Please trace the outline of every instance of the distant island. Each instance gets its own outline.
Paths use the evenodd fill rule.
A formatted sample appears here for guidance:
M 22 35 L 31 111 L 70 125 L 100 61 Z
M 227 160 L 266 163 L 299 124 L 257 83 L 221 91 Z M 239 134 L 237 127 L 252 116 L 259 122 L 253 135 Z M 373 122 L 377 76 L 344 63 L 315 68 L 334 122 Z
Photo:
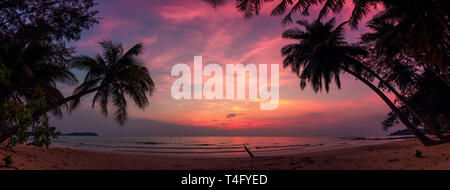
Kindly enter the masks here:
M 90 132 L 73 132 L 75 133 L 71 133 L 61 134 L 61 136 L 98 136 L 98 134 Z
M 390 136 L 394 136 L 409 135 L 413 135 L 413 134 L 410 130 L 406 129 L 402 129 L 404 130 L 401 130 L 394 132 L 388 135 Z M 418 129 L 424 134 L 429 134 L 429 132 L 423 129 Z

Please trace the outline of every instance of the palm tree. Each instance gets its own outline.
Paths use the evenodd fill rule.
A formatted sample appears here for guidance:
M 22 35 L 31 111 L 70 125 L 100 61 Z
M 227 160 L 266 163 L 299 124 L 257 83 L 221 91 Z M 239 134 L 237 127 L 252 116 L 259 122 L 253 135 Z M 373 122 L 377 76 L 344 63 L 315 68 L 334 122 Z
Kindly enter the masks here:
M 23 102 L 28 102 L 38 97 L 44 97 L 46 104 L 35 108 L 32 118 L 38 118 L 49 112 L 53 113 L 56 117 L 62 117 L 61 107 L 71 103 L 71 110 L 75 109 L 80 102 L 80 98 L 86 95 L 97 91 L 93 100 L 93 108 L 98 100 L 103 114 L 108 114 L 107 105 L 110 98 L 116 110 L 115 118 L 122 126 L 127 119 L 127 102 L 126 95 L 130 97 L 136 104 L 140 108 L 144 109 L 149 103 L 147 93 L 150 97 L 155 87 L 147 69 L 139 61 L 135 56 L 139 55 L 143 49 L 142 44 L 137 44 L 125 53 L 121 44 L 115 44 L 110 41 L 104 41 L 100 43 L 103 48 L 103 54 L 93 58 L 86 56 L 79 56 L 71 58 L 71 64 L 73 68 L 85 69 L 89 70 L 84 81 L 80 86 L 76 88 L 73 95 L 65 98 L 61 92 L 56 88 L 56 83 L 62 83 L 68 85 L 73 85 L 77 83 L 77 79 L 72 73 L 67 65 L 63 64 L 66 60 L 55 60 L 64 57 L 64 52 L 58 52 L 49 45 L 36 41 L 24 42 L 11 39 L 2 39 L 6 42 L 1 44 L 9 47 L 1 48 L 5 51 L 0 51 L 3 63 L 7 68 L 11 70 L 9 80 L 12 84 L 8 84 L 8 88 L 2 89 L 0 100 L 1 104 L 8 101 Z M 8 139 L 18 130 L 9 124 L 3 114 L 0 118 L 0 144 Z
M 378 5 L 383 5 L 385 11 L 374 19 L 386 21 L 394 21 L 397 25 L 396 34 L 404 39 L 401 46 L 392 46 L 391 50 L 403 50 L 408 49 L 408 52 L 419 60 L 422 59 L 431 71 L 450 87 L 450 77 L 448 55 L 448 44 L 450 32 L 450 27 L 448 24 L 448 13 L 450 10 L 447 0 L 398 0 L 394 1 L 380 0 L 353 0 L 354 7 L 351 15 L 349 19 L 349 23 L 352 28 L 356 29 L 360 21 L 371 11 L 371 7 L 375 7 Z M 272 10 L 271 15 L 274 16 L 284 15 L 282 24 L 293 23 L 292 15 L 297 12 L 305 16 L 309 15 L 309 11 L 312 6 L 323 5 L 319 13 L 319 18 L 323 18 L 331 12 L 336 13 L 341 12 L 347 0 L 278 0 L 278 5 Z M 247 18 L 258 15 L 265 2 L 270 2 L 274 0 L 236 0 L 236 9 L 240 12 Z M 224 0 L 202 0 L 216 7 L 224 4 Z
M 0 104 L 3 105 L 14 102 L 18 104 L 24 105 L 39 98 L 43 98 L 47 104 L 55 103 L 64 98 L 63 94 L 57 89 L 57 83 L 68 85 L 73 85 L 77 83 L 77 79 L 70 71 L 69 67 L 61 62 L 67 54 L 55 48 L 54 44 L 50 44 L 39 40 L 26 40 L 5 36 L 1 36 L 0 41 L 1 46 L 0 55 L 2 58 L 3 67 L 8 70 L 8 85 L 2 87 L 0 94 Z M 2 113 L 0 117 L 0 144 L 7 139 L 18 129 L 8 122 L 7 114 Z M 58 117 L 62 117 L 61 109 L 59 107 L 56 109 L 52 109 L 51 113 Z M 33 111 L 40 109 L 45 109 L 45 104 L 33 105 Z M 6 110 L 11 114 L 14 110 Z
M 293 23 L 292 15 L 296 13 L 299 13 L 304 16 L 309 16 L 309 11 L 312 6 L 323 5 L 319 13 L 319 18 L 323 18 L 329 14 L 330 12 L 335 13 L 341 12 L 347 2 L 346 0 L 277 0 L 278 3 L 271 12 L 271 16 L 277 16 L 284 15 L 282 22 L 284 24 Z M 349 19 L 352 28 L 357 28 L 360 20 L 370 12 L 370 7 L 378 4 L 384 1 L 382 0 L 353 0 L 354 8 L 351 16 Z M 265 2 L 271 2 L 275 0 L 236 0 L 236 9 L 243 14 L 245 18 L 249 18 L 255 15 L 259 15 L 259 13 Z M 226 3 L 224 0 L 202 0 L 211 5 L 216 8 Z
M 413 57 L 426 69 L 432 72 L 449 86 L 450 86 L 449 58 L 448 54 L 450 30 L 448 24 L 448 12 L 450 12 L 450 8 L 447 1 L 441 0 L 397 0 L 395 1 L 384 1 L 383 3 L 385 10 L 375 16 L 369 21 L 368 26 L 374 30 L 374 32 L 365 34 L 362 38 L 366 41 L 376 41 L 378 54 L 393 57 L 397 55 L 402 51 L 406 52 Z
M 58 52 L 51 44 L 47 44 L 37 40 L 25 41 L 19 39 L 7 38 L 1 43 L 4 45 L 3 49 L 0 53 L 4 63 L 11 71 L 10 82 L 9 88 L 2 89 L 1 96 L 2 102 L 8 99 L 12 99 L 21 102 L 26 102 L 37 96 L 43 96 L 49 104 L 55 103 L 64 97 L 62 93 L 56 88 L 56 84 L 59 83 L 67 85 L 74 85 L 78 82 L 75 76 L 70 71 L 69 67 L 61 62 L 58 58 L 60 56 L 66 56 L 64 52 Z M 60 109 L 52 109 L 52 113 L 58 117 L 62 117 L 62 113 Z
M 142 52 L 143 48 L 141 43 L 136 44 L 132 48 L 125 52 L 121 44 L 116 44 L 111 41 L 102 41 L 100 44 L 103 50 L 102 55 L 98 54 L 94 57 L 84 56 L 84 55 L 71 58 L 72 66 L 75 68 L 88 70 L 83 83 L 75 89 L 72 96 L 67 97 L 52 105 L 48 110 L 56 109 L 60 106 L 70 102 L 71 106 L 71 110 L 75 109 L 80 103 L 80 98 L 88 94 L 95 92 L 92 102 L 92 109 L 99 103 L 102 113 L 107 117 L 108 111 L 108 103 L 111 102 L 115 108 L 115 119 L 122 126 L 127 119 L 127 101 L 126 96 L 130 97 L 139 108 L 144 109 L 149 103 L 147 95 L 150 97 L 155 87 L 154 83 L 150 76 L 149 72 L 136 57 Z
M 341 11 L 346 3 L 345 0 L 278 0 L 278 5 L 272 10 L 271 15 L 274 16 L 284 15 L 287 9 L 290 7 L 290 11 L 284 16 L 282 23 L 285 24 L 293 22 L 292 15 L 297 12 L 301 13 L 303 15 L 309 15 L 309 9 L 313 6 L 318 5 L 323 3 L 323 6 L 320 12 L 320 17 L 324 17 L 330 12 L 336 13 Z M 274 0 L 236 0 L 236 9 L 243 14 L 245 18 L 249 18 L 255 15 L 259 15 L 260 11 L 263 6 L 265 2 L 271 2 Z M 215 8 L 224 4 L 224 0 L 202 0 L 211 5 Z
M 334 80 L 339 89 L 341 85 L 340 80 L 340 73 L 344 71 L 361 81 L 379 95 L 391 109 L 405 126 L 425 145 L 430 145 L 435 143 L 430 139 L 420 132 L 407 118 L 387 96 L 362 75 L 362 71 L 369 69 L 362 67 L 360 62 L 356 57 L 365 55 L 366 53 L 362 48 L 349 45 L 344 41 L 343 32 L 343 26 L 347 23 L 345 22 L 334 28 L 334 22 L 334 18 L 324 24 L 318 19 L 311 23 L 307 21 L 303 20 L 296 22 L 305 28 L 303 30 L 296 28 L 286 30 L 283 34 L 283 38 L 299 40 L 299 43 L 289 44 L 282 48 L 281 53 L 285 57 L 283 63 L 284 67 L 290 67 L 292 71 L 300 78 L 300 86 L 303 90 L 309 81 L 315 92 L 320 92 L 324 86 L 328 93 L 330 83 Z
M 384 48 L 382 47 L 377 47 L 381 44 L 377 44 L 375 49 L 373 44 L 361 43 L 362 46 L 371 53 L 364 62 L 364 64 L 359 64 L 362 68 L 379 81 L 382 87 L 384 87 L 394 94 L 399 102 L 403 105 L 403 110 L 407 110 L 406 115 L 411 115 L 413 120 L 417 120 L 419 125 L 421 124 L 428 130 L 441 140 L 446 140 L 449 138 L 444 136 L 438 126 L 434 124 L 435 122 L 431 121 L 418 112 L 418 107 L 413 105 L 412 104 L 409 96 L 414 95 L 416 91 L 420 91 L 420 86 L 418 83 L 418 78 L 421 78 L 418 70 L 416 61 L 412 58 L 403 53 L 402 53 L 394 58 L 376 55 L 376 48 Z M 432 88 L 428 89 L 429 94 L 433 93 Z M 393 86 L 397 86 L 401 93 Z M 432 77 L 426 78 L 431 80 Z M 395 39 L 391 40 L 395 42 Z M 440 89 L 439 87 L 434 89 Z
M 414 91 L 410 92 L 407 97 L 409 105 L 415 108 L 420 115 L 428 121 L 434 128 L 430 129 L 429 126 L 425 126 L 425 129 L 431 132 L 441 134 L 441 137 L 437 135 L 442 143 L 450 141 L 450 137 L 442 135 L 442 133 L 449 132 L 450 130 L 450 113 L 447 108 L 450 107 L 450 99 L 446 95 L 450 94 L 450 89 L 444 82 L 439 79 L 432 73 L 428 71 L 426 71 L 418 76 L 414 82 Z M 387 119 L 383 123 L 385 128 L 392 127 L 396 120 L 396 116 L 389 112 Z M 406 108 L 405 103 L 399 107 L 402 111 Z M 412 118 L 412 112 L 403 112 Z M 412 119 L 413 123 L 419 123 L 422 121 L 419 121 Z

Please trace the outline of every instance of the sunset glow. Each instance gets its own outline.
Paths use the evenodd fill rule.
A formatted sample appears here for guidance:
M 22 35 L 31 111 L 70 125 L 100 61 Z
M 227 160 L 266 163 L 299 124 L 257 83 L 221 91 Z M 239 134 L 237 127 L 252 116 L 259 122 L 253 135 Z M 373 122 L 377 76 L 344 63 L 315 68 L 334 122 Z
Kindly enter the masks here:
M 292 42 L 281 38 L 282 30 L 293 27 L 293 24 L 284 27 L 280 24 L 282 17 L 271 17 L 270 12 L 276 3 L 266 3 L 260 15 L 247 20 L 236 11 L 234 1 L 216 9 L 200 0 L 196 1 L 168 1 L 112 0 L 114 1 L 99 1 L 100 15 L 104 19 L 92 29 L 82 34 L 81 40 L 76 42 L 79 53 L 94 55 L 99 49 L 98 40 L 111 39 L 122 42 L 126 49 L 139 42 L 144 42 L 144 51 L 140 58 L 144 61 L 156 84 L 156 90 L 151 100 L 150 106 L 144 111 L 129 105 L 130 123 L 125 127 L 132 131 L 136 124 L 132 120 L 149 120 L 139 124 L 140 131 L 146 131 L 146 134 L 169 134 L 169 132 L 153 133 L 154 122 L 161 122 L 170 125 L 185 126 L 224 131 L 239 134 L 241 129 L 261 130 L 257 135 L 270 135 L 269 128 L 276 131 L 276 135 L 339 135 L 346 134 L 346 129 L 358 126 L 368 130 L 358 130 L 362 134 L 386 134 L 381 130 L 380 123 L 389 109 L 371 90 L 349 75 L 343 75 L 341 91 L 333 86 L 328 94 L 324 92 L 315 94 L 309 85 L 304 91 L 299 88 L 299 79 L 287 68 L 282 67 L 281 47 Z M 181 62 L 193 68 L 193 58 L 196 54 L 203 56 L 203 65 L 216 62 L 225 68 L 225 64 L 280 64 L 279 83 L 280 100 L 277 110 L 259 110 L 260 103 L 266 101 L 261 99 L 227 100 L 173 100 L 170 89 L 171 85 L 177 78 L 169 76 L 172 66 Z M 102 130 L 82 124 L 86 114 L 91 113 L 90 98 L 85 98 L 82 109 L 61 121 L 55 123 L 77 123 L 77 126 L 61 127 L 60 130 L 71 130 L 78 131 L 83 129 L 98 130 L 101 134 Z M 346 36 L 349 41 L 356 42 L 360 34 L 368 30 L 362 23 L 358 30 L 346 29 Z M 338 24 L 348 18 L 352 10 L 352 3 L 346 3 L 341 15 L 336 15 Z M 314 6 L 308 18 L 315 18 L 319 8 Z M 362 126 L 357 123 L 365 120 L 372 120 Z M 83 72 L 78 72 L 78 76 L 84 76 Z M 70 94 L 71 88 L 64 91 Z M 351 126 L 353 120 L 356 124 Z

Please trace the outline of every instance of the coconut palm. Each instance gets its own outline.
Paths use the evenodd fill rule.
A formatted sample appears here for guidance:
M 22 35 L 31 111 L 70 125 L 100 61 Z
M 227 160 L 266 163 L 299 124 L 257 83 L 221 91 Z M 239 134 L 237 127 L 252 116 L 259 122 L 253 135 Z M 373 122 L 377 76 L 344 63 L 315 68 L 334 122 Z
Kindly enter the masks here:
M 430 145 L 435 142 L 427 137 L 417 129 L 397 107 L 383 92 L 366 79 L 362 72 L 366 70 L 357 58 L 366 54 L 363 48 L 349 45 L 344 41 L 343 32 L 343 27 L 345 22 L 334 28 L 334 22 L 334 18 L 323 24 L 319 19 L 311 23 L 305 20 L 297 21 L 300 26 L 304 27 L 304 30 L 296 28 L 286 30 L 283 34 L 283 38 L 299 40 L 299 43 L 289 44 L 282 48 L 281 53 L 285 57 L 283 63 L 284 67 L 290 67 L 292 71 L 297 74 L 300 79 L 300 86 L 303 90 L 309 82 L 316 93 L 320 91 L 324 88 L 328 92 L 330 84 L 334 81 L 339 89 L 341 85 L 340 80 L 340 75 L 342 71 L 346 72 L 361 81 L 379 95 L 397 116 L 402 123 L 425 145 Z
M 414 86 L 415 90 L 408 95 L 407 99 L 410 106 L 414 107 L 421 116 L 426 119 L 429 124 L 436 128 L 429 128 L 429 126 L 424 126 L 426 130 L 431 132 L 441 134 L 441 137 L 438 136 L 441 142 L 447 142 L 450 140 L 449 136 L 442 135 L 442 133 L 449 132 L 450 130 L 450 112 L 447 107 L 450 107 L 450 99 L 446 95 L 450 94 L 450 89 L 443 81 L 439 79 L 432 73 L 428 71 L 424 71 L 426 72 L 420 74 L 414 82 Z M 389 112 L 388 116 L 383 124 L 386 129 L 392 126 L 396 121 L 396 116 Z M 412 123 L 418 123 L 423 122 L 412 119 Z M 407 109 L 404 103 L 399 109 Z M 412 112 L 404 112 L 412 118 Z
M 88 70 L 83 83 L 75 89 L 72 96 L 63 99 L 49 109 L 51 110 L 70 102 L 71 110 L 75 109 L 80 103 L 80 98 L 88 94 L 95 92 L 92 102 L 92 108 L 99 104 L 102 113 L 107 117 L 108 111 L 108 104 L 110 101 L 115 109 L 115 119 L 122 126 L 127 119 L 127 100 L 126 96 L 130 97 L 139 108 L 144 109 L 149 103 L 148 97 L 151 96 L 155 86 L 146 67 L 135 57 L 142 52 L 143 48 L 141 43 L 136 44 L 132 48 L 125 52 L 121 44 L 117 44 L 110 41 L 102 41 L 100 44 L 103 50 L 102 54 L 98 54 L 94 57 L 84 56 L 78 56 L 71 59 L 71 65 L 75 68 Z
M 378 5 L 384 6 L 384 11 L 372 20 L 391 21 L 395 22 L 398 27 L 392 31 L 396 38 L 401 37 L 395 41 L 402 41 L 401 45 L 391 47 L 385 49 L 392 51 L 405 50 L 417 59 L 422 61 L 442 80 L 450 87 L 450 79 L 448 51 L 450 30 L 448 18 L 448 12 L 450 12 L 450 6 L 446 0 L 397 0 L 393 1 L 381 0 L 353 0 L 354 7 L 351 15 L 349 19 L 349 23 L 352 28 L 356 29 L 359 23 L 372 9 Z M 270 14 L 273 16 L 285 15 L 282 21 L 283 24 L 292 23 L 292 18 L 293 14 L 298 13 L 305 16 L 309 15 L 309 11 L 312 6 L 322 5 L 321 9 L 319 13 L 319 18 L 323 18 L 330 13 L 340 13 L 345 5 L 349 1 L 341 0 L 277 0 L 277 4 Z M 271 2 L 274 0 L 236 0 L 236 9 L 248 18 L 254 15 L 258 15 L 265 2 Z M 224 0 L 202 0 L 216 7 L 224 4 Z
M 418 125 L 422 124 L 425 129 L 433 134 L 441 140 L 449 139 L 443 135 L 440 129 L 441 127 L 431 120 L 426 118 L 423 112 L 419 113 L 418 106 L 412 105 L 411 96 L 417 93 L 421 89 L 420 80 L 418 79 L 424 80 L 420 73 L 421 68 L 417 66 L 417 61 L 413 58 L 402 53 L 394 57 L 378 56 L 375 49 L 384 47 L 377 47 L 381 44 L 374 45 L 373 43 L 360 43 L 359 45 L 370 52 L 370 55 L 364 57 L 363 63 L 361 66 L 380 82 L 379 86 L 392 92 L 396 97 L 398 102 L 403 105 L 401 110 L 405 110 L 404 114 L 412 116 L 410 118 Z M 442 89 L 439 85 L 435 85 L 439 87 L 434 88 L 436 92 L 432 91 L 433 87 L 426 90 L 431 94 L 441 91 Z M 427 77 L 424 79 L 435 79 L 432 77 Z M 395 39 L 392 39 L 393 43 L 395 43 Z M 428 72 L 429 76 L 432 72 Z M 397 90 L 394 86 L 395 86 L 399 89 Z M 444 93 L 447 90 L 443 90 Z
M 67 85 L 74 85 L 78 82 L 75 76 L 70 71 L 66 64 L 62 64 L 60 60 L 56 60 L 58 56 L 65 57 L 64 53 L 59 52 L 51 44 L 47 44 L 36 40 L 32 41 L 23 41 L 23 40 L 7 38 L 2 43 L 3 47 L 0 53 L 4 64 L 11 70 L 10 83 L 9 88 L 2 89 L 1 96 L 3 102 L 5 97 L 25 102 L 37 96 L 43 96 L 49 104 L 56 102 L 64 97 L 60 91 L 56 87 L 57 82 Z M 57 117 L 61 116 L 61 111 L 58 109 L 54 109 L 53 112 Z
M 369 21 L 368 25 L 374 32 L 363 35 L 363 40 L 369 42 L 376 42 L 376 49 L 379 55 L 384 55 L 389 57 L 393 57 L 397 55 L 402 51 L 407 52 L 410 56 L 414 57 L 419 64 L 426 69 L 432 72 L 449 86 L 450 86 L 449 58 L 448 54 L 449 42 L 449 31 L 445 24 L 441 24 L 442 20 L 438 19 L 442 17 L 439 11 L 434 9 L 435 4 L 426 4 L 427 1 L 422 2 L 412 1 L 395 1 L 398 3 L 386 3 L 386 10 Z
M 320 12 L 320 17 L 324 17 L 330 12 L 336 13 L 341 11 L 346 3 L 345 0 L 277 0 L 277 6 L 271 11 L 271 15 L 274 16 L 284 15 L 282 23 L 284 24 L 288 23 L 292 23 L 292 15 L 298 12 L 303 15 L 309 15 L 309 11 L 311 7 L 316 5 L 323 4 L 323 6 Z M 236 0 L 236 9 L 243 14 L 245 18 L 249 18 L 255 15 L 259 15 L 261 9 L 266 2 L 271 2 L 275 0 Z M 213 6 L 213 7 L 217 7 L 224 4 L 224 0 L 202 0 L 205 2 Z M 285 14 L 288 9 L 290 10 Z
M 60 61 L 65 58 L 66 54 L 57 49 L 54 44 L 50 44 L 37 40 L 25 40 L 9 37 L 1 37 L 0 42 L 1 46 L 0 55 L 2 58 L 2 70 L 7 73 L 7 85 L 3 85 L 0 94 L 0 104 L 3 105 L 13 102 L 24 105 L 38 98 L 43 98 L 45 103 L 34 105 L 33 110 L 45 109 L 49 104 L 53 104 L 63 99 L 63 94 L 57 88 L 57 83 L 68 85 L 73 85 L 77 83 L 76 77 L 72 74 L 67 66 Z M 7 139 L 18 129 L 8 121 L 7 114 L 3 113 L 0 117 L 0 144 Z M 52 114 L 59 118 L 63 116 L 60 107 L 51 110 Z M 7 110 L 10 114 L 15 111 Z

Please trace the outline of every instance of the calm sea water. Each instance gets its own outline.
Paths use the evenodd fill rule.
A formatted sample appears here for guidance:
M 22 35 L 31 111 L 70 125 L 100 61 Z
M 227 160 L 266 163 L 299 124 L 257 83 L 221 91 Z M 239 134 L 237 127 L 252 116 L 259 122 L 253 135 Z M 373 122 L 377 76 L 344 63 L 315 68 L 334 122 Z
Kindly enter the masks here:
M 236 157 L 249 156 L 243 147 L 246 146 L 255 156 L 272 155 L 277 155 L 297 153 L 357 146 L 390 142 L 403 140 L 408 137 L 344 137 L 262 137 L 204 137 L 101 137 L 61 136 L 53 145 L 78 149 L 111 152 L 138 154 L 192 157 Z

